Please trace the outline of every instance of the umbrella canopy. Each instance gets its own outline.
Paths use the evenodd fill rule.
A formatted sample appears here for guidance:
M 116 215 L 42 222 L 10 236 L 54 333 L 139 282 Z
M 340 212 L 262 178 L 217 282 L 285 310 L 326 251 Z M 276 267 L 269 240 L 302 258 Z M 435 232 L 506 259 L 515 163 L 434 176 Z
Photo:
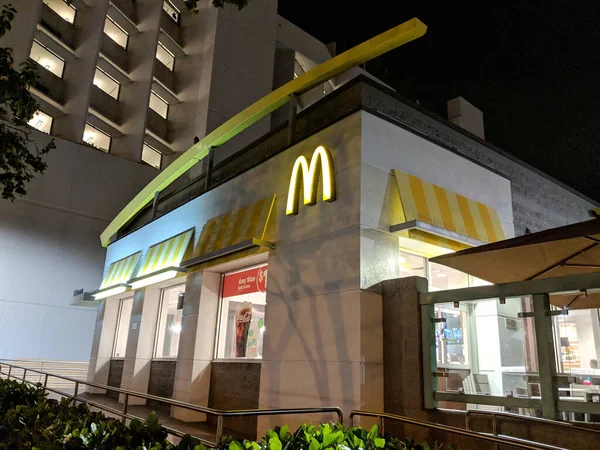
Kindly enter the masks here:
M 600 218 L 588 221 L 518 237 L 432 258 L 430 261 L 444 265 L 496 284 L 522 281 L 552 277 L 559 277 L 600 271 Z M 581 293 L 553 295 L 551 299 L 552 304 L 563 308 L 567 307 L 579 309 L 600 307 L 600 293 Z

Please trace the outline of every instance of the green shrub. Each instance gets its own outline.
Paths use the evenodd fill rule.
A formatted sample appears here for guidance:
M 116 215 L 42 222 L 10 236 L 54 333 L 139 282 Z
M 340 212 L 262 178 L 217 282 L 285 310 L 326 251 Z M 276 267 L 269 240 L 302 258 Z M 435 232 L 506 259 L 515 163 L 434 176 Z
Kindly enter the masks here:
M 71 406 L 71 399 L 65 398 L 60 401 L 50 399 L 40 386 L 33 386 L 11 380 L 0 379 L 0 449 L 18 450 L 22 449 L 43 450 L 66 449 L 124 450 L 128 449 L 143 450 L 159 449 L 180 450 L 210 450 L 196 439 L 186 434 L 177 445 L 167 441 L 167 432 L 159 423 L 157 415 L 153 413 L 143 422 L 136 419 L 125 425 L 119 420 L 107 417 L 100 413 L 91 411 L 86 404 Z M 287 426 L 268 431 L 261 441 L 238 441 L 226 436 L 215 450 L 422 450 L 442 448 L 437 446 L 418 445 L 411 441 L 401 441 L 391 436 L 384 438 L 378 436 L 377 425 L 367 432 L 364 428 L 325 424 L 317 426 L 304 424 L 292 435 Z

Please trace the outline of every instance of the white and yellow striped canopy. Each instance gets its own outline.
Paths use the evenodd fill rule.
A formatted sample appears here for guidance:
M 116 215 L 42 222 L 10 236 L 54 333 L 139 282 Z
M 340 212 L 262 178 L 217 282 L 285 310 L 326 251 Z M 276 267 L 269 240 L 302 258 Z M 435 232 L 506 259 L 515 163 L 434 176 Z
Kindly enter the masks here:
M 122 259 L 111 263 L 100 287 L 100 290 L 106 289 L 117 285 L 126 283 L 132 276 L 138 264 L 142 252 L 138 252 Z
M 136 276 L 138 278 L 151 274 L 170 267 L 179 267 L 192 238 L 194 229 L 190 229 L 161 242 L 153 245 L 149 248 L 143 264 Z
M 398 170 L 394 170 L 399 190 L 405 222 L 416 220 L 480 241 L 487 242 L 494 242 L 505 239 L 504 233 L 497 214 L 494 208 L 443 188 Z M 460 248 L 452 248 L 456 251 Z
M 200 256 L 223 249 L 243 241 L 253 239 L 264 239 L 269 217 L 275 201 L 274 195 L 262 199 L 254 203 L 232 211 L 226 214 L 212 218 L 204 226 L 194 252 L 194 257 Z

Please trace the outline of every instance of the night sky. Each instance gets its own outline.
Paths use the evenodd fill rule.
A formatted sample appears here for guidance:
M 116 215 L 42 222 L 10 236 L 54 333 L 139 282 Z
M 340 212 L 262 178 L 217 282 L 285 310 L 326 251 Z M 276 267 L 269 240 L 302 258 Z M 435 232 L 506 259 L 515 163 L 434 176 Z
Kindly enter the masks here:
M 432 111 L 446 117 L 446 101 L 460 95 L 483 111 L 487 140 L 596 200 L 600 201 L 600 6 L 599 0 L 502 2 L 501 6 L 491 6 L 485 1 L 473 2 L 411 1 L 389 0 L 381 2 L 325 0 L 279 0 L 279 13 L 325 43 L 335 41 L 339 53 L 413 17 L 418 17 L 429 27 L 426 35 L 367 64 L 367 69 L 401 93 Z

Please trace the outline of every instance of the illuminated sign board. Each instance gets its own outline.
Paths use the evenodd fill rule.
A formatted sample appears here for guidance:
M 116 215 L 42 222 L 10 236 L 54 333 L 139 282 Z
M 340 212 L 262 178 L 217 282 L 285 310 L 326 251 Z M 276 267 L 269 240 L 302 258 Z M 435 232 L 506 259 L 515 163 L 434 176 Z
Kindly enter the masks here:
M 322 181 L 323 201 L 331 202 L 336 200 L 336 194 L 335 177 L 333 159 L 330 151 L 319 145 L 314 151 L 309 165 L 306 157 L 302 156 L 298 157 L 294 165 L 291 175 L 286 208 L 286 215 L 296 215 L 298 212 L 300 189 L 302 183 L 303 201 L 304 205 L 312 205 L 316 204 L 318 187 L 318 165 L 320 165 L 322 177 Z

